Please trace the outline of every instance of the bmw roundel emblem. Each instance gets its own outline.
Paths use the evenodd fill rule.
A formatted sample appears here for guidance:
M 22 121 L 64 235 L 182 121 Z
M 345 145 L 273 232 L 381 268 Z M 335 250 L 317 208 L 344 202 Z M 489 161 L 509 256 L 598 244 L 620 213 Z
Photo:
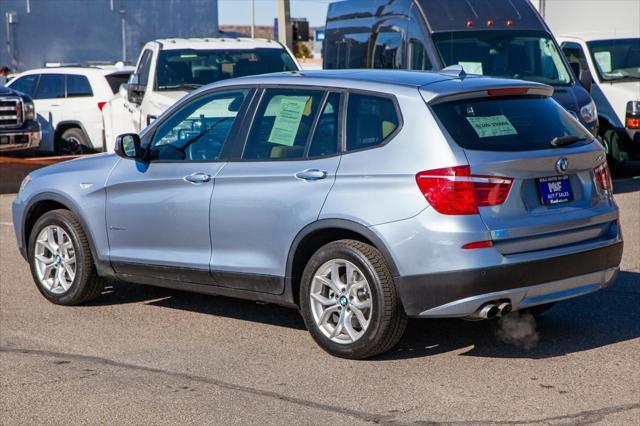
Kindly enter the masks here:
M 556 170 L 560 173 L 566 173 L 568 169 L 569 163 L 567 158 L 565 157 L 561 157 L 556 163 Z

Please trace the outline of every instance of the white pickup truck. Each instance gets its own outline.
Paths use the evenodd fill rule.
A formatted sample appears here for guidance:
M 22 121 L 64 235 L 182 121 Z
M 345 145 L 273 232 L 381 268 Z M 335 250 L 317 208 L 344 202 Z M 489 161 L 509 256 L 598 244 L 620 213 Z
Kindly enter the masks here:
M 113 150 L 116 136 L 123 133 L 139 132 L 154 120 L 172 104 L 191 90 L 220 80 L 250 75 L 287 71 L 299 71 L 300 67 L 291 52 L 279 42 L 263 39 L 237 38 L 219 38 L 183 39 L 178 38 L 151 41 L 144 46 L 138 59 L 135 72 L 119 92 L 103 109 L 105 136 L 108 151 Z

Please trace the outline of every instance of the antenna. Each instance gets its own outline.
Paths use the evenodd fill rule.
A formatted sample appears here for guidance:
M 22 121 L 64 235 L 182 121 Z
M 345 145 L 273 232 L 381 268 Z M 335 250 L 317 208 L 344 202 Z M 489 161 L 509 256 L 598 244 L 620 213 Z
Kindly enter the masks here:
M 440 72 L 440 73 L 457 77 L 461 79 L 464 79 L 467 75 L 462 66 L 458 64 L 456 64 L 443 68 Z

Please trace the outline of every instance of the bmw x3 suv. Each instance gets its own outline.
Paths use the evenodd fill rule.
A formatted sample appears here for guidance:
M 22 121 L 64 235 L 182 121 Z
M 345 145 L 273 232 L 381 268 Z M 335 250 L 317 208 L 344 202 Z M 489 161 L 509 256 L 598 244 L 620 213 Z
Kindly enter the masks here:
M 63 305 L 82 304 L 99 296 L 107 279 L 271 302 L 299 308 L 309 331 L 319 345 L 336 356 L 362 359 L 390 350 L 402 336 L 408 317 L 490 318 L 525 309 L 541 312 L 558 301 L 597 291 L 613 282 L 619 268 L 623 244 L 604 149 L 583 126 L 551 98 L 553 88 L 538 83 L 471 76 L 456 72 L 429 73 L 402 71 L 349 70 L 284 73 L 224 81 L 198 89 L 172 106 L 140 134 L 119 135 L 115 152 L 74 160 L 37 170 L 24 180 L 12 210 L 19 249 L 28 261 L 37 287 L 48 300 Z

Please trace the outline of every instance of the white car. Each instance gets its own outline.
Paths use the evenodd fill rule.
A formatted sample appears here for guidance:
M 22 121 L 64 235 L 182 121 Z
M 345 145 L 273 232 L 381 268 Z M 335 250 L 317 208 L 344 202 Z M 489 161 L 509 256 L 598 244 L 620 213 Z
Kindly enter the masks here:
M 144 46 L 137 62 L 136 70 L 131 79 L 119 96 L 114 97 L 104 108 L 105 131 L 108 150 L 112 150 L 116 135 L 127 133 L 138 133 L 159 116 L 172 104 L 193 89 L 218 81 L 236 77 L 286 71 L 299 71 L 301 68 L 290 51 L 277 41 L 262 39 L 238 38 L 178 38 L 151 41 Z
M 48 68 L 34 69 L 18 74 L 9 82 L 8 86 L 33 98 L 42 132 L 42 138 L 39 151 L 54 153 L 58 155 L 78 154 L 105 150 L 105 142 L 102 109 L 119 89 L 120 85 L 126 82 L 133 71 L 133 67 L 123 66 L 62 66 Z
M 599 117 L 600 133 L 611 159 L 618 163 L 623 163 L 628 160 L 640 159 L 640 38 L 637 33 L 631 34 L 618 33 L 614 36 L 610 33 L 594 33 L 564 34 L 557 37 L 563 51 L 570 63 L 580 64 L 579 74 L 589 74 L 593 82 L 591 94 L 597 107 Z

